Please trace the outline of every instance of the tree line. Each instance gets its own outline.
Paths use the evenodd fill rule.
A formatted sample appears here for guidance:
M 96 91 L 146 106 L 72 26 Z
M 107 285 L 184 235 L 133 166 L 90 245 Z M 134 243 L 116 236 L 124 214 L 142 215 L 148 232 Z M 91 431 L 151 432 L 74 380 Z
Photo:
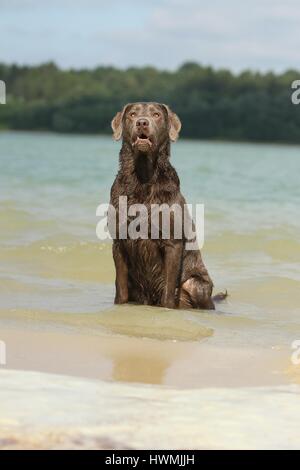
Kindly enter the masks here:
M 0 128 L 5 129 L 34 130 L 46 130 L 71 133 L 111 133 L 110 123 L 113 116 L 126 102 L 143 101 L 156 101 L 166 103 L 180 116 L 183 125 L 181 135 L 190 138 L 300 143 L 300 106 L 293 105 L 291 101 L 291 83 L 300 78 L 300 73 L 293 69 L 281 74 L 245 71 L 239 74 L 234 74 L 227 70 L 217 70 L 194 63 L 186 63 L 175 71 L 158 70 L 154 67 L 130 68 L 123 70 L 112 67 L 98 67 L 92 70 L 62 70 L 53 63 L 34 66 L 5 65 L 0 63 L 0 80 L 6 81 L 7 105 L 0 105 Z

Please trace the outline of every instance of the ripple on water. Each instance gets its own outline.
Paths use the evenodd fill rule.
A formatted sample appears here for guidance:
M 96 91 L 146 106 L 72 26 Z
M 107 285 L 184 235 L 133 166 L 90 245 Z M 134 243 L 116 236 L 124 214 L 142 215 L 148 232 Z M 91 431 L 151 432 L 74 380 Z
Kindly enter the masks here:
M 98 319 L 98 323 L 114 333 L 138 337 L 144 337 L 165 340 L 172 340 L 189 341 L 202 339 L 213 335 L 213 329 L 205 326 L 201 323 L 201 318 L 197 313 L 190 311 L 171 310 L 157 307 L 156 308 L 127 305 L 102 312 Z

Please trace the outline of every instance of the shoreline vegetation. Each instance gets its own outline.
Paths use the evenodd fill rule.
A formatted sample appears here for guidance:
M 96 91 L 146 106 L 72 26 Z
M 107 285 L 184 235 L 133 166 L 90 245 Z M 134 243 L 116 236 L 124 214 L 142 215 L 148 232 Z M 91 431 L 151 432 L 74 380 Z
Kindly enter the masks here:
M 6 83 L 7 95 L 7 105 L 0 105 L 0 130 L 19 130 L 52 131 L 62 133 L 101 134 L 111 134 L 110 123 L 113 116 L 126 102 L 139 101 L 155 101 L 168 103 L 181 118 L 183 126 L 181 134 L 183 138 L 222 141 L 300 144 L 300 107 L 291 103 L 291 83 L 299 78 L 300 73 L 293 69 L 277 75 L 271 72 L 263 74 L 258 72 L 246 71 L 236 75 L 227 70 L 217 70 L 190 62 L 183 65 L 175 71 L 158 70 L 152 67 L 130 68 L 123 70 L 112 67 L 98 67 L 92 70 L 61 70 L 53 63 L 48 63 L 37 66 L 24 66 L 0 64 L 0 79 Z

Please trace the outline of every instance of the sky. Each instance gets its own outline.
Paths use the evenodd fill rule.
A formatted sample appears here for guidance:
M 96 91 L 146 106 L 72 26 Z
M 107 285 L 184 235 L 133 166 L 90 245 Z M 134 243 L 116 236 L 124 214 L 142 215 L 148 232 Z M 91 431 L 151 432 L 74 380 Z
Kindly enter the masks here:
M 142 0 L 0 0 L 0 62 L 24 64 L 36 64 L 53 61 L 63 68 L 91 68 L 101 65 L 111 65 L 122 68 L 150 65 L 160 68 L 173 70 L 185 62 L 191 61 L 219 68 L 228 68 L 235 72 L 248 69 L 280 72 L 290 68 L 300 68 L 300 0 Z

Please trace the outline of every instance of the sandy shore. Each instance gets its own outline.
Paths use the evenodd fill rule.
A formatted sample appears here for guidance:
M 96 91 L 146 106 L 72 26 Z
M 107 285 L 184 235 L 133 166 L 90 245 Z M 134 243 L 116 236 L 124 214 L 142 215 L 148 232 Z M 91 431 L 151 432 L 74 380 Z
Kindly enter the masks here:
M 207 343 L 160 342 L 147 338 L 141 339 L 103 336 L 103 337 L 75 334 L 68 334 L 52 331 L 31 331 L 19 329 L 1 329 L 1 337 L 8 347 L 7 358 L 8 367 L 12 369 L 35 371 L 107 380 L 153 384 L 160 384 L 179 387 L 224 387 L 274 385 L 280 385 L 288 383 L 285 371 L 288 366 L 285 353 L 281 351 L 232 347 L 223 348 Z
M 25 312 L 1 312 L 1 340 L 5 342 L 7 361 L 5 368 L 21 370 L 35 371 L 113 381 L 164 385 L 180 388 L 264 386 L 289 384 L 291 379 L 287 372 L 291 365 L 290 358 L 290 351 L 275 339 L 269 344 L 261 344 L 258 332 L 263 328 L 248 320 L 224 318 L 222 316 L 186 311 L 176 311 L 145 307 L 144 311 L 125 306 L 95 315 L 48 315 L 44 312 L 33 317 Z
M 0 449 L 36 449 L 89 448 L 93 449 L 190 448 L 300 448 L 299 366 L 292 365 L 287 333 L 270 327 L 268 322 L 216 313 L 189 311 L 177 311 L 147 307 L 121 306 L 91 314 L 69 314 L 20 310 L 0 311 L 0 339 L 6 346 L 6 365 L 0 366 Z
M 91 380 L 85 380 L 62 376 L 28 372 L 0 371 L 1 386 L 0 393 L 0 448 L 7 449 L 176 449 L 299 449 L 300 435 L 299 427 L 300 413 L 299 400 L 300 386 L 290 386 L 239 388 L 206 388 L 198 390 L 176 389 L 168 387 L 122 384 Z

